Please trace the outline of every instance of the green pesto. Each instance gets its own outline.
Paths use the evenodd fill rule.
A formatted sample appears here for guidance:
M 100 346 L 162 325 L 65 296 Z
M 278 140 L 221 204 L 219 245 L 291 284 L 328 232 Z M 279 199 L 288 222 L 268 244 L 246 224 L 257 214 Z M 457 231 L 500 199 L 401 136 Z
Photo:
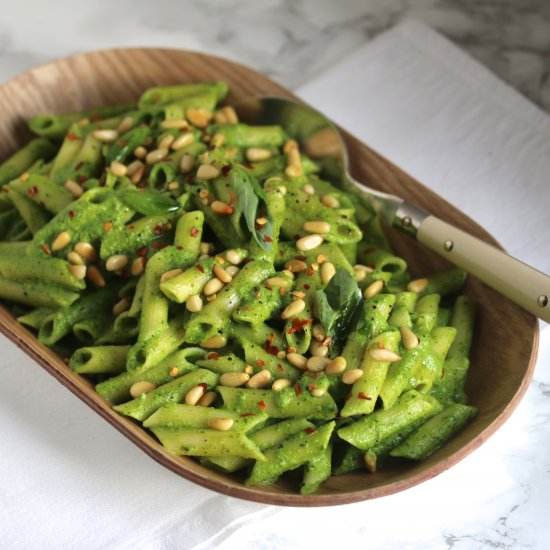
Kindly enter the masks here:
M 10 183 L 9 188 L 24 194 L 37 204 L 42 206 L 52 213 L 57 214 L 72 202 L 74 198 L 66 188 L 57 184 L 45 176 L 40 174 L 30 174 L 25 180 L 19 179 L 15 180 Z
M 129 346 L 93 346 L 77 349 L 71 357 L 69 363 L 69 367 L 74 371 L 81 374 L 100 374 L 104 373 L 115 374 L 119 374 L 125 371 L 126 362 Z

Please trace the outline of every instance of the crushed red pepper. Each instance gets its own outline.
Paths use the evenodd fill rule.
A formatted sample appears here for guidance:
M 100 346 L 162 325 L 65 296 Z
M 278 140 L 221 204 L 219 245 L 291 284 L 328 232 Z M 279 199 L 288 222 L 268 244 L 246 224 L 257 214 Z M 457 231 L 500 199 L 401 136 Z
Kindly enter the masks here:
M 81 138 L 79 136 L 72 132 L 68 132 L 66 137 L 68 141 L 79 141 Z
M 359 392 L 357 396 L 359 399 L 368 400 L 372 400 L 372 398 L 368 396 L 366 396 L 364 392 Z
M 261 410 L 265 410 L 266 409 L 266 405 L 264 401 L 262 400 L 258 402 L 258 406 Z

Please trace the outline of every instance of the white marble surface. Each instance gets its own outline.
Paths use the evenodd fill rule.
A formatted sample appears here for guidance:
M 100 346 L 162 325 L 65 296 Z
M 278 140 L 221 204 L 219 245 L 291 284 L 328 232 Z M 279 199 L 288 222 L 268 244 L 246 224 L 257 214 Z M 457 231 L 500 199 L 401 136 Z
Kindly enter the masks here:
M 406 15 L 412 15 L 434 26 L 543 108 L 550 109 L 550 4 L 543 0 L 462 1 L 440 0 L 339 0 L 268 0 L 260 2 L 230 1 L 92 1 L 84 3 L 0 0 L 0 82 L 39 63 L 80 51 L 117 46 L 152 45 L 193 49 L 222 55 L 260 69 L 289 87 L 297 88 Z M 276 549 L 327 547 L 327 533 L 339 532 L 349 548 L 457 549 L 462 550 L 489 548 L 543 550 L 550 547 L 550 498 L 550 350 L 547 333 L 534 380 L 516 412 L 501 430 L 463 462 L 437 478 L 396 496 L 340 508 L 312 511 L 285 509 L 243 525 L 219 547 Z M 20 382 L 20 392 L 0 391 L 0 412 L 17 428 L 26 426 L 37 438 L 36 450 L 43 444 L 55 450 L 59 445 L 57 432 L 49 433 L 49 419 L 63 418 L 62 410 L 43 415 L 23 405 L 22 401 L 57 383 L 48 378 L 31 388 Z M 68 457 L 68 467 L 85 471 L 93 479 L 94 464 L 84 464 L 86 453 L 94 451 L 92 444 L 81 449 L 62 448 L 59 452 Z M 2 515 L 2 499 L 18 498 L 18 490 L 0 496 L 0 522 L 12 523 L 12 548 L 24 546 L 13 526 L 19 526 L 19 520 Z M 20 359 L 6 370 L 15 381 L 19 367 L 30 376 L 38 367 Z M 78 441 L 82 418 L 70 419 L 59 428 Z M 138 453 L 113 432 L 112 446 L 120 446 L 122 453 Z M 41 498 L 54 494 L 55 476 L 64 472 L 46 472 L 50 488 Z M 190 546 L 148 542 L 142 548 L 186 548 Z M 136 454 L 137 472 L 148 468 L 149 460 Z M 45 547 L 53 548 L 56 532 L 44 532 Z M 109 453 L 104 449 L 96 464 L 109 464 Z M 44 530 L 44 518 L 32 518 L 31 525 Z M 33 457 L 32 466 L 39 469 L 39 457 Z M 118 519 L 129 516 L 128 509 L 122 510 Z M 95 548 L 88 538 L 85 548 Z M 85 408 L 81 416 L 90 416 Z

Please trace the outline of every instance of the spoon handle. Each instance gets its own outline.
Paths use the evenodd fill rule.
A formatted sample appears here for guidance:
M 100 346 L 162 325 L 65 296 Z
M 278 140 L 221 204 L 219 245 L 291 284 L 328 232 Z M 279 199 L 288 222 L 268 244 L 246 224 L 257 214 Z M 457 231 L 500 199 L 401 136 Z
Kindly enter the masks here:
M 431 250 L 448 259 L 457 266 L 465 269 L 484 283 L 493 288 L 531 313 L 545 321 L 550 323 L 550 276 L 545 274 L 510 256 L 504 252 L 449 224 L 432 215 L 428 215 L 420 223 L 417 229 L 416 236 L 417 240 Z

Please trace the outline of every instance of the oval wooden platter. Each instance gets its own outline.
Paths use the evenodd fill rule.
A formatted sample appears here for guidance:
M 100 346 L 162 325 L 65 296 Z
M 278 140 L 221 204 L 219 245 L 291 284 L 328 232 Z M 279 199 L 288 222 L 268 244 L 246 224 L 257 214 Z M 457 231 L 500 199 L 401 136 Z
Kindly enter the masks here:
M 382 469 L 376 473 L 358 472 L 331 478 L 315 495 L 299 496 L 296 486 L 286 481 L 263 487 L 246 487 L 238 476 L 222 474 L 206 469 L 193 459 L 174 456 L 164 450 L 152 435 L 135 423 L 115 413 L 85 378 L 73 373 L 54 352 L 39 343 L 34 335 L 18 324 L 6 308 L 0 307 L 0 331 L 70 390 L 152 458 L 175 473 L 212 490 L 243 499 L 277 505 L 314 506 L 343 504 L 392 494 L 434 477 L 462 459 L 484 442 L 509 416 L 524 394 L 532 377 L 538 342 L 538 324 L 534 317 L 471 277 L 465 291 L 479 306 L 479 315 L 467 388 L 471 403 L 479 407 L 479 415 L 457 437 L 422 463 Z M 253 96 L 274 95 L 293 97 L 291 93 L 263 75 L 241 65 L 211 56 L 169 49 L 117 49 L 77 55 L 36 68 L 11 80 L 0 87 L 0 159 L 4 159 L 31 138 L 25 123 L 31 116 L 42 113 L 62 113 L 136 100 L 144 89 L 154 85 L 202 81 L 225 80 L 232 86 L 228 104 Z M 356 178 L 370 186 L 399 195 L 488 242 L 498 245 L 495 240 L 473 221 L 368 147 L 346 133 L 345 138 L 350 151 L 351 171 Z M 414 276 L 422 276 L 449 266 L 444 260 L 425 250 L 406 237 L 389 231 L 388 235 L 397 253 L 406 259 Z

